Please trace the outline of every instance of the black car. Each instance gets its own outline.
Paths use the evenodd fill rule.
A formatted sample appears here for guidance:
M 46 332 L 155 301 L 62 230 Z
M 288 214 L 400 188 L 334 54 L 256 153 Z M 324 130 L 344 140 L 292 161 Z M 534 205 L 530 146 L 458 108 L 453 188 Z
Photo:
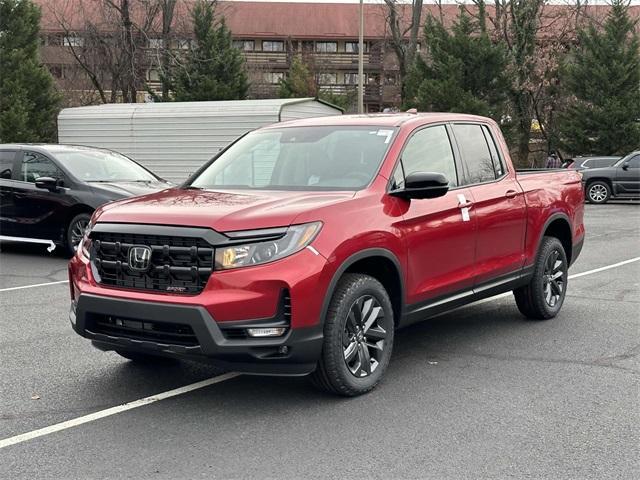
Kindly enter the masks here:
M 640 150 L 633 152 L 621 159 L 613 165 L 609 167 L 599 168 L 592 168 L 581 171 L 585 188 L 586 199 L 591 203 L 601 204 L 606 202 L 611 198 L 621 199 L 624 198 L 640 198 Z
M 134 161 L 123 155 L 109 150 L 81 146 L 55 145 L 3 144 L 0 148 L 0 236 L 50 240 L 72 252 L 82 236 L 93 211 L 102 204 L 119 199 L 153 192 L 167 188 L 171 185 Z
M 622 158 L 619 156 L 594 156 L 592 157 L 576 157 L 567 161 L 563 165 L 562 167 L 577 170 L 582 170 L 592 168 L 596 168 L 609 167 L 613 165 Z

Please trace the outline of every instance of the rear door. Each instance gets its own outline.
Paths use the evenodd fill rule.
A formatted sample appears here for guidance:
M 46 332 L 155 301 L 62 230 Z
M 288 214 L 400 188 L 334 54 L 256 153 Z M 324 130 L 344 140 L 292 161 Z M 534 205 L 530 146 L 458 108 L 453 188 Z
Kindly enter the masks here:
M 18 151 L 9 149 L 4 149 L 0 151 L 0 235 L 15 236 L 15 220 L 14 187 L 14 182 L 12 178 Z
M 60 240 L 62 232 L 65 228 L 66 210 L 72 200 L 66 193 L 66 189 L 61 187 L 57 193 L 36 187 L 35 182 L 39 177 L 50 177 L 66 181 L 63 173 L 50 158 L 41 153 L 25 150 L 18 164 L 18 170 L 13 175 L 16 180 L 14 184 L 14 209 L 16 221 L 16 235 L 24 237 Z
M 497 133 L 489 125 L 469 123 L 456 123 L 452 127 L 464 165 L 464 183 L 470 191 L 478 226 L 475 256 L 476 272 L 474 286 L 479 289 L 496 281 L 507 280 L 513 275 L 518 275 L 524 260 L 524 245 L 526 222 L 526 207 L 523 191 L 516 179 L 515 171 L 510 171 L 497 141 Z
M 435 172 L 444 174 L 450 181 L 450 191 L 440 198 L 410 200 L 402 221 L 396 224 L 406 242 L 408 257 L 407 300 L 413 310 L 418 311 L 435 299 L 471 289 L 474 275 L 475 227 L 475 214 L 465 206 L 470 196 L 468 189 L 459 186 L 459 173 L 460 165 L 456 163 L 449 131 L 445 124 L 421 128 L 413 132 L 405 144 L 398 164 L 394 172 L 393 188 L 401 188 L 406 175 L 416 172 Z
M 640 154 L 637 154 L 616 168 L 616 193 L 621 194 L 629 194 L 640 195 Z

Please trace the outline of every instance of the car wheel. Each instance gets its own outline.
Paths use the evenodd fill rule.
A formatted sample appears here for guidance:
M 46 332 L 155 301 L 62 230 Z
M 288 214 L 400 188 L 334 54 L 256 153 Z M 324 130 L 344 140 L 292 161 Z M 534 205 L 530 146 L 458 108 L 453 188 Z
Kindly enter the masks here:
M 125 358 L 135 363 L 144 364 L 168 364 L 177 363 L 176 359 L 169 358 L 161 356 L 136 352 L 127 351 L 121 350 L 116 350 L 116 353 Z
M 328 392 L 345 396 L 354 396 L 363 394 L 373 389 L 380 381 L 388 365 L 392 352 L 394 333 L 393 309 L 387 292 L 380 282 L 370 276 L 362 274 L 346 274 L 339 282 L 331 300 L 324 326 L 324 341 L 321 356 L 316 370 L 311 376 L 312 382 L 319 388 Z
M 598 204 L 602 204 L 607 202 L 610 197 L 611 193 L 610 187 L 606 182 L 600 181 L 594 181 L 589 184 L 587 188 L 587 198 L 590 203 Z
M 544 237 L 534 266 L 534 272 L 529 284 L 514 291 L 516 303 L 521 313 L 530 319 L 543 320 L 555 317 L 561 309 L 566 294 L 568 275 L 568 263 L 564 248 L 560 240 L 554 237 Z
M 87 213 L 82 213 L 73 217 L 67 226 L 66 237 L 66 250 L 69 255 L 73 255 L 77 247 L 84 235 L 86 228 L 88 227 L 91 215 Z

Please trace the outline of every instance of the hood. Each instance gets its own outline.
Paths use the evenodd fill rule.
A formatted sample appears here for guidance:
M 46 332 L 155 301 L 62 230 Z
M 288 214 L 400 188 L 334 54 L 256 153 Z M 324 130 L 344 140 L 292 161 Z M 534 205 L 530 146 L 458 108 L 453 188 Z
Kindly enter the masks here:
M 615 175 L 617 167 L 599 167 L 595 168 L 587 168 L 578 170 L 583 175 L 583 179 L 595 176 L 610 176 Z
M 172 186 L 170 183 L 158 181 L 146 182 L 125 182 L 88 182 L 92 189 L 98 192 L 114 198 L 114 199 L 119 198 L 150 194 L 151 193 L 166 189 Z
M 207 227 L 221 232 L 286 226 L 291 225 L 300 213 L 354 198 L 355 192 L 256 191 L 231 191 L 187 190 L 174 188 L 139 198 L 121 200 L 104 206 L 99 213 L 98 222 L 113 222 L 136 223 Z

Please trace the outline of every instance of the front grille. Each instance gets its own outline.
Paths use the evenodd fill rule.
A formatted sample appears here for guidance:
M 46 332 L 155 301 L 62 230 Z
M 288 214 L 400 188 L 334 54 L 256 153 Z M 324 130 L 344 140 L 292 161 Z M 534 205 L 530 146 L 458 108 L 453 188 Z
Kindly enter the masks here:
M 214 256 L 214 248 L 203 238 L 102 232 L 92 232 L 91 259 L 97 273 L 97 281 L 101 284 L 123 288 L 149 290 L 170 293 L 195 294 L 203 290 L 213 270 Z M 129 264 L 129 249 L 134 246 L 146 246 L 152 250 L 148 268 L 144 271 L 135 271 Z
M 199 343 L 191 326 L 176 323 L 158 322 L 136 319 L 132 319 L 107 315 L 97 314 L 89 314 L 87 320 L 86 329 L 93 333 L 107 335 L 115 337 L 132 339 L 170 345 L 193 346 L 198 346 Z

